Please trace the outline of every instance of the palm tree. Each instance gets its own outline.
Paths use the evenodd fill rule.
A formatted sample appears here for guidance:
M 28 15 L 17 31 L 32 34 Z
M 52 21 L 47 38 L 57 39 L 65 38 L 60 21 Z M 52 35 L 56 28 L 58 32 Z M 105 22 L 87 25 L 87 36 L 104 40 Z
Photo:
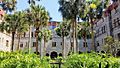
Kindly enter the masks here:
M 6 28 L 5 30 L 8 32 L 12 33 L 12 40 L 11 51 L 13 51 L 14 43 L 14 37 L 17 31 L 17 30 L 20 26 L 18 25 L 21 23 L 19 23 L 21 20 L 21 15 L 20 17 L 21 12 L 17 12 L 13 14 L 8 14 L 5 16 L 5 20 Z
M 85 44 L 84 45 L 86 49 L 87 46 L 87 39 L 90 39 L 90 31 L 89 27 L 90 29 L 90 24 L 87 22 L 81 22 L 78 26 L 78 38 L 81 39 L 83 38 Z M 86 51 L 87 53 L 87 48 Z
M 65 48 L 64 42 L 65 44 L 64 37 L 67 37 L 69 35 L 70 29 L 70 22 L 72 22 L 67 20 L 63 19 L 65 20 L 58 26 L 60 27 L 55 28 L 55 30 L 58 36 L 60 36 L 62 39 L 62 53 L 64 57 L 65 53 L 64 54 L 65 51 L 64 46 Z
M 103 9 L 106 8 L 107 3 L 108 5 L 109 0 L 106 0 L 104 3 L 103 0 L 98 0 L 100 1 L 96 0 L 85 0 L 87 1 L 83 3 L 81 9 L 79 13 L 80 18 L 85 21 L 90 22 L 91 26 L 91 31 L 92 43 L 93 49 L 96 50 L 96 48 L 94 44 L 94 31 L 93 27 L 95 22 L 93 21 L 98 20 L 101 18 L 102 18 Z
M 27 17 L 26 21 L 28 22 L 29 26 L 29 39 L 28 44 L 29 42 L 28 47 L 28 52 L 30 52 L 29 49 L 30 51 L 31 39 L 31 29 L 33 25 L 33 17 L 31 16 L 32 14 L 31 9 L 27 9 Z M 35 6 L 36 5 L 36 1 L 41 1 L 39 0 L 28 0 L 28 3 L 30 7 L 33 5 Z
M 4 21 L 0 23 L 0 31 L 3 32 L 5 31 L 6 27 L 5 26 L 5 22 Z
M 34 26 L 36 30 L 35 32 L 36 40 L 36 53 L 38 53 L 38 35 L 41 28 L 46 26 L 48 22 L 49 18 L 49 14 L 45 9 L 44 7 L 37 5 L 38 6 L 32 5 L 31 6 L 32 18 L 33 18 Z
M 19 50 L 19 45 L 21 37 L 21 35 L 27 31 L 28 31 L 28 26 L 29 28 L 28 24 L 25 19 L 25 13 L 26 12 L 23 11 L 19 12 L 19 16 L 21 19 L 19 21 L 19 26 L 17 30 L 18 39 L 18 43 L 17 50 Z
M 15 0 L 2 0 L 2 6 L 3 10 L 5 10 L 7 14 L 8 10 L 10 12 L 15 11 L 15 9 L 17 1 Z
M 52 36 L 52 34 L 51 30 L 49 30 L 45 28 L 46 29 L 41 30 L 39 33 L 39 39 L 40 43 L 43 38 L 44 42 L 44 49 L 43 50 L 45 54 L 46 52 L 46 42 L 48 42 Z
M 28 4 L 35 4 L 33 5 L 37 4 L 34 2 L 39 1 L 41 0 L 28 0 Z
M 59 10 L 61 13 L 63 17 L 63 19 L 66 18 L 66 19 L 70 19 L 72 22 L 72 30 L 73 34 L 72 32 L 73 36 L 73 40 L 74 52 L 76 52 L 76 46 L 77 40 L 76 37 L 77 39 L 76 30 L 77 30 L 76 28 L 77 24 L 76 26 L 77 23 L 76 21 L 77 17 L 78 13 L 79 15 L 79 10 L 80 4 L 84 1 L 82 0 L 83 1 L 77 0 L 68 0 L 70 1 L 63 0 L 59 0 L 59 6 L 60 4 Z
M 29 28 L 28 26 L 29 30 L 29 37 L 28 44 L 29 42 L 28 47 L 28 52 L 30 53 L 31 40 L 31 29 L 33 25 L 34 24 L 33 19 L 32 13 L 30 9 L 27 9 L 25 12 L 25 16 L 24 21 L 28 24 Z

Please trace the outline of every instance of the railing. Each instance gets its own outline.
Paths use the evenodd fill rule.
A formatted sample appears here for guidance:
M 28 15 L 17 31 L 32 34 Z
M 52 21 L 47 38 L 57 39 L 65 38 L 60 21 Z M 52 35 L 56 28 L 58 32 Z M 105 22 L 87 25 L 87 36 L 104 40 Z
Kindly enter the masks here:
M 49 63 L 51 64 L 51 68 L 61 68 L 61 67 L 63 63 L 61 62 L 51 62 L 53 63 Z
M 56 62 L 50 62 L 51 68 L 62 68 L 62 64 L 64 64 L 62 61 L 62 59 L 58 59 L 60 60 Z

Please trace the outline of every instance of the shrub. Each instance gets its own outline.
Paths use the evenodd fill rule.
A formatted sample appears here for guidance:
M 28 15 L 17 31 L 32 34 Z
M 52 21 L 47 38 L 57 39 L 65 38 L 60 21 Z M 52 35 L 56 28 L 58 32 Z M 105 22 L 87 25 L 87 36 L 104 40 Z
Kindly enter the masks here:
M 40 59 L 38 55 L 34 54 L 26 54 L 22 52 L 0 52 L 0 68 L 50 68 L 50 66 L 46 59 L 42 58 L 44 59 Z
M 99 53 L 85 53 L 81 54 L 75 54 L 68 56 L 66 60 L 65 59 L 64 68 L 120 68 L 120 58 L 116 58 L 111 56 L 108 56 L 104 54 L 99 54 L 101 53 L 97 54 Z

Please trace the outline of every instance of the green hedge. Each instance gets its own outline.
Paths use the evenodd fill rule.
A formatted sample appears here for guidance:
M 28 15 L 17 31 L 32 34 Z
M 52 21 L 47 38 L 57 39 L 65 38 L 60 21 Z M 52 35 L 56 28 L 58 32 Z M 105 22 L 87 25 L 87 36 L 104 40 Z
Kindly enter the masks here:
M 38 55 L 34 54 L 26 54 L 22 52 L 0 52 L 0 68 L 50 68 L 50 64 L 48 63 L 46 59 L 40 59 Z
M 69 56 L 61 62 L 65 63 L 62 66 L 62 68 L 120 68 L 120 58 L 116 58 L 111 56 L 108 56 L 104 54 L 94 53 L 85 53 L 81 54 L 74 54 Z M 38 55 L 34 54 L 26 54 L 22 52 L 0 52 L 0 68 L 50 68 L 50 63 L 49 65 L 50 59 L 48 61 L 48 58 L 44 58 L 40 59 Z M 59 66 L 55 67 L 57 68 Z
M 120 68 L 120 58 L 116 58 L 111 56 L 108 56 L 104 54 L 92 53 L 85 53 L 81 54 L 76 54 L 68 56 L 67 59 L 66 59 L 64 64 L 64 68 Z

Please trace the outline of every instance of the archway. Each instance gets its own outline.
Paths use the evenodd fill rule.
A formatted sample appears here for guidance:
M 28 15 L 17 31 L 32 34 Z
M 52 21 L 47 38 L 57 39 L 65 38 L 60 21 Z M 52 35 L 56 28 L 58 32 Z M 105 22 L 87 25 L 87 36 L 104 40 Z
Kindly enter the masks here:
M 54 51 L 50 53 L 52 54 L 50 55 L 51 59 L 57 58 L 58 54 L 57 56 L 57 52 Z
M 62 53 L 59 53 L 59 56 L 62 57 Z
M 50 54 L 46 53 L 46 56 L 49 57 L 49 55 Z

